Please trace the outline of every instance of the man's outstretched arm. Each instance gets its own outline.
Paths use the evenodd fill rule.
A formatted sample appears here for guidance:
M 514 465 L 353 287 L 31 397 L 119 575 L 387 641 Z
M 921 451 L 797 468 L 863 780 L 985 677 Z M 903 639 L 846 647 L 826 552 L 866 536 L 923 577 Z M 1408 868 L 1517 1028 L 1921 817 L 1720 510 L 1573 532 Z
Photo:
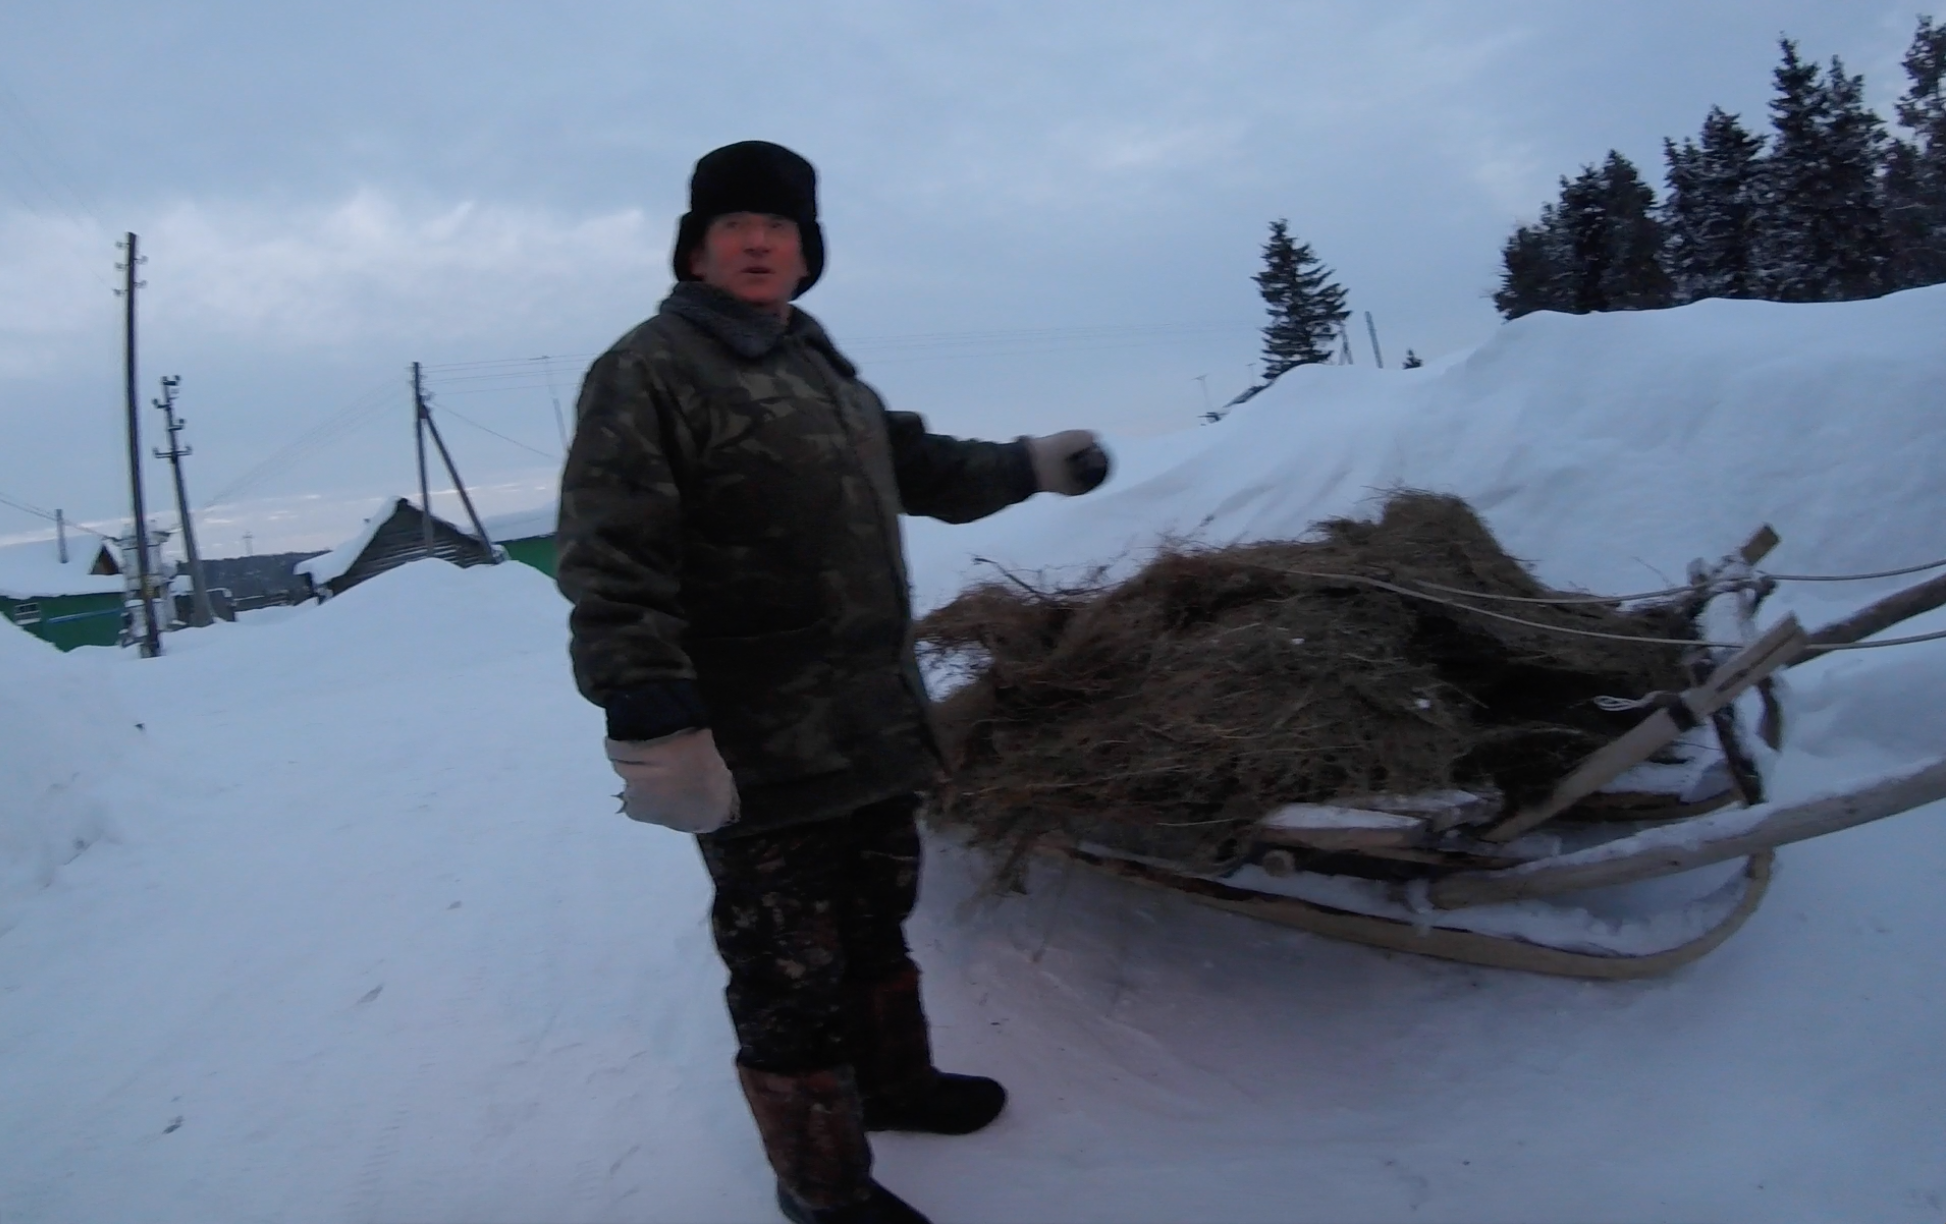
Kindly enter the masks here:
M 968 522 L 989 515 L 1044 490 L 1071 495 L 1088 491 L 1106 479 L 1107 461 L 1092 433 L 1075 431 L 1005 443 L 964 440 L 928 432 L 918 414 L 886 411 L 886 422 L 904 511 L 954 523 Z

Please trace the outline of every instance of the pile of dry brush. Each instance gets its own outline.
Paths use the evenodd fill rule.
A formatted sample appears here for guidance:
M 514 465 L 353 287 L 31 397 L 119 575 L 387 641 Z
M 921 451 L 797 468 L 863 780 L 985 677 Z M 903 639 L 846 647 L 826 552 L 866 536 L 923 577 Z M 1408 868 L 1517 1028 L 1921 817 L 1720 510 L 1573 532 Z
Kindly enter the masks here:
M 1351 580 L 1360 577 L 1467 602 L 1437 588 L 1534 599 L 1557 597 L 1503 550 L 1470 507 L 1457 498 L 1405 491 L 1389 498 L 1378 521 L 1329 520 L 1305 540 L 1166 549 L 1127 581 L 1038 588 L 1014 576 L 970 589 L 919 623 L 920 646 L 932 663 L 961 666 L 971 678 L 940 705 L 940 722 L 954 773 L 935 815 L 1018 865 L 1037 840 L 1050 834 L 1138 849 L 1182 864 L 1209 867 L 1229 858 L 1241 829 L 1282 804 L 1473 785 L 1497 786 L 1513 806 L 1546 790 L 1580 758 L 1640 718 L 1603 712 L 1591 698 L 1683 688 L 1686 681 L 1678 648 L 1551 633 Z M 1694 637 L 1693 618 L 1675 605 L 1623 610 L 1613 603 L 1478 603 L 1546 625 L 1676 640 Z

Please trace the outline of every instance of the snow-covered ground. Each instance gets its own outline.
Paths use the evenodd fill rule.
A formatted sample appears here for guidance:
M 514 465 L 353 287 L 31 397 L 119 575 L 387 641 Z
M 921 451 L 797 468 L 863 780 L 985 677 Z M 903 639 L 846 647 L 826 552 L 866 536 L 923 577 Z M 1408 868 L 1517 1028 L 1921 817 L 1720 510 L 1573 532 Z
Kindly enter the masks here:
M 597 712 L 578 701 L 565 675 L 563 605 L 543 578 L 521 565 L 462 571 L 427 561 L 385 575 L 328 604 L 175 636 L 156 662 L 0 638 L 0 966 L 0 1221 L 753 1221 L 773 1218 L 769 1180 L 728 1065 L 733 1047 L 704 919 L 707 885 L 691 842 L 615 816 Z M 1348 947 L 1079 874 L 1000 903 L 979 896 L 979 865 L 936 846 L 914 927 L 944 1062 L 1007 1080 L 1015 1103 L 990 1131 L 961 1139 L 879 1138 L 881 1177 L 939 1220 L 1937 1221 L 1946 1215 L 1946 812 L 1937 806 L 1786 850 L 1770 898 L 1744 931 L 1703 961 L 1665 980 L 1615 985 L 1536 978 Z M 1111 558 L 1166 531 L 1216 539 L 1292 532 L 1401 483 L 1461 492 L 1550 580 L 1616 591 L 1654 587 L 1771 521 L 1786 539 L 1769 564 L 1779 571 L 1854 571 L 1946 556 L 1946 289 L 1839 307 L 1716 302 L 1651 314 L 1521 320 L 1474 353 L 1420 372 L 1300 369 L 1222 424 L 1120 448 L 1117 481 L 1089 499 L 1037 501 L 979 525 L 911 530 L 921 600 L 938 601 L 988 558 L 1031 569 Z M 1946 642 L 1831 657 L 1793 673 L 1793 740 L 1776 773 L 1782 799 L 1931 759 L 1946 741 Z M 1790 586 L 1776 603 L 1815 623 L 1898 585 Z

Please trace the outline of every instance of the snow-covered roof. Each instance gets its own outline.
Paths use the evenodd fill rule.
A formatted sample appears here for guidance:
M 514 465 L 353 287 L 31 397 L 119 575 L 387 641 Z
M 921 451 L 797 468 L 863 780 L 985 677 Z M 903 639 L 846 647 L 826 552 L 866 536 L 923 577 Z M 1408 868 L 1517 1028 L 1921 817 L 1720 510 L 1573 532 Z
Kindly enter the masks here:
M 483 525 L 490 541 L 497 543 L 555 535 L 559 504 L 550 502 L 541 506 L 487 517 L 483 519 Z
M 405 497 L 394 497 L 386 500 L 365 520 L 359 531 L 330 551 L 300 562 L 293 567 L 293 573 L 308 576 L 315 587 L 321 587 L 338 579 L 347 573 L 371 544 L 378 532 L 396 515 L 403 512 L 417 516 L 418 506 Z M 434 521 L 470 539 L 474 533 L 435 514 Z M 501 536 L 491 535 L 493 520 L 488 520 L 490 537 L 494 540 L 524 538 L 518 535 Z M 546 533 L 553 531 L 550 518 Z M 517 516 L 501 516 L 510 521 Z
M 15 599 L 117 593 L 124 589 L 124 580 L 117 575 L 100 576 L 88 572 L 100 549 L 100 542 L 93 536 L 71 537 L 68 542 L 68 562 L 64 564 L 59 561 L 57 540 L 51 538 L 0 546 L 0 596 Z
M 386 500 L 367 518 L 359 531 L 330 551 L 300 562 L 293 567 L 293 573 L 308 576 L 315 586 L 321 587 L 346 573 L 380 530 L 401 507 L 409 507 L 410 503 L 404 498 L 394 497 Z

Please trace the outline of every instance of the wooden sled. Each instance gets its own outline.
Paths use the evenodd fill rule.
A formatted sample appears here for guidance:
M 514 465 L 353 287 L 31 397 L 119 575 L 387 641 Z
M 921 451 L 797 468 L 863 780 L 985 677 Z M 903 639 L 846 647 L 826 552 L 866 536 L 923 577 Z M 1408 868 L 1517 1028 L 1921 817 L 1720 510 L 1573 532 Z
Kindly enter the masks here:
M 1184 862 L 1143 832 L 1103 832 L 1118 845 L 1092 841 L 1043 845 L 1042 850 L 1116 878 L 1181 894 L 1199 903 L 1340 939 L 1472 964 L 1571 977 L 1616 980 L 1657 976 L 1693 962 L 1720 945 L 1745 923 L 1766 895 L 1777 847 L 1887 818 L 1946 798 L 1946 760 L 1844 792 L 1783 806 L 1761 803 L 1761 781 L 1733 740 L 1727 711 L 1738 696 L 1780 671 L 1946 603 L 1946 576 L 1898 593 L 1812 635 L 1789 617 L 1571 771 L 1542 799 L 1509 812 L 1498 794 L 1452 791 L 1410 796 L 1357 796 L 1329 804 L 1296 804 L 1265 815 L 1215 861 Z M 1636 924 L 1602 918 L 1577 905 L 1593 890 L 1613 890 L 1741 860 L 1741 871 L 1674 917 L 1651 914 Z M 1711 730 L 1722 739 L 1715 788 L 1691 774 L 1658 783 L 1652 758 L 1696 754 Z

